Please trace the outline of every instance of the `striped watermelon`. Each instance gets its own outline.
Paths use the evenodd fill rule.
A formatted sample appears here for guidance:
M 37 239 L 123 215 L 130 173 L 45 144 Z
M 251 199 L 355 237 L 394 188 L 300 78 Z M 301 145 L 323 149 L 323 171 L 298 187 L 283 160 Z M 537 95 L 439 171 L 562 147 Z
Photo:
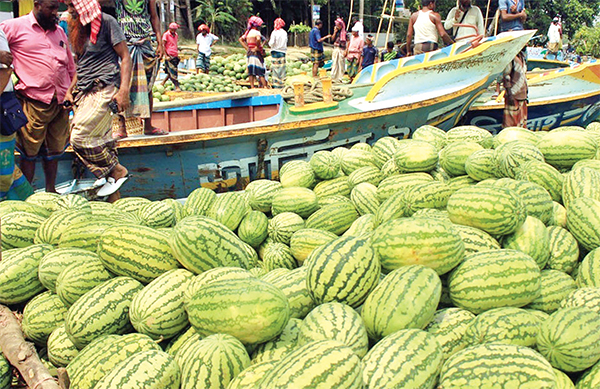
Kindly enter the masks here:
M 439 344 L 442 352 L 444 360 L 459 351 L 467 347 L 464 337 L 464 335 L 470 322 L 475 318 L 474 314 L 466 310 L 458 308 L 447 308 L 436 311 L 432 320 L 424 329 L 433 336 Z
M 207 216 L 224 225 L 232 231 L 235 231 L 243 219 L 250 210 L 249 206 L 246 203 L 244 192 L 226 192 L 218 196 L 209 210 Z
M 84 197 L 80 195 L 76 194 L 68 194 L 60 196 L 56 203 L 57 210 L 65 209 L 66 210 L 84 210 L 87 212 L 91 212 L 91 207 L 89 204 L 88 200 Z
M 112 334 L 110 335 L 100 335 L 89 344 L 79 351 L 77 355 L 70 361 L 67 367 L 67 371 L 72 384 L 81 378 L 84 373 L 91 371 L 89 368 L 90 361 L 96 361 L 103 352 L 104 347 L 112 344 L 123 337 L 119 335 Z
M 298 343 L 298 347 L 302 346 L 315 341 L 328 340 L 333 340 L 341 342 L 352 349 L 360 358 L 364 357 L 368 350 L 369 341 L 365 326 L 359 314 L 348 305 L 335 302 L 330 302 L 318 306 L 308 314 L 299 326 Z
M 571 291 L 560 303 L 560 308 L 582 306 L 589 308 L 599 313 L 600 313 L 600 288 L 592 287 L 584 287 Z
M 319 207 L 321 208 L 329 205 L 341 203 L 347 203 L 352 204 L 351 200 L 350 200 L 349 196 L 336 195 L 332 195 L 330 196 L 318 198 Z
M 350 195 L 351 200 L 357 210 L 361 216 L 367 214 L 372 214 L 376 213 L 380 203 L 377 197 L 377 187 L 372 184 L 367 182 L 363 182 L 354 187 Z
M 477 314 L 493 308 L 506 307 L 521 307 L 536 299 L 540 293 L 541 276 L 539 267 L 531 257 L 516 250 L 492 250 L 469 255 L 464 260 L 450 275 L 449 284 L 450 297 L 456 306 L 470 311 Z M 510 273 L 506 273 L 506 269 L 511 269 Z M 518 282 L 513 281 L 518 278 Z
M 404 199 L 406 210 L 406 215 L 409 216 L 422 209 L 437 208 L 442 209 L 446 207 L 449 198 L 456 190 L 452 186 L 442 182 L 429 182 L 410 187 L 405 191 Z
M 600 201 L 588 198 L 582 197 L 572 201 L 567 211 L 567 228 L 582 247 L 589 251 L 593 250 L 600 246 Z
M 452 178 L 438 163 L 438 166 L 433 170 L 429 172 L 433 179 L 435 181 L 448 183 Z
M 96 384 L 95 389 L 113 389 L 118 387 L 137 388 L 152 388 L 175 389 L 180 388 L 181 374 L 177 365 L 170 355 L 160 350 L 151 350 L 138 353 L 131 356 L 117 365 L 105 376 Z
M 577 286 L 581 288 L 586 287 L 600 287 L 600 249 L 594 249 L 588 253 L 580 264 L 578 269 L 576 278 Z
M 529 215 L 523 224 L 517 228 L 517 230 L 511 234 L 505 236 L 502 242 L 504 248 L 518 250 L 532 257 L 541 269 L 545 267 L 550 254 L 549 239 L 549 234 L 545 225 L 538 219 Z
M 268 236 L 272 242 L 282 243 L 286 245 L 289 245 L 292 236 L 295 232 L 304 228 L 305 223 L 301 216 L 292 212 L 284 212 L 278 214 L 271 219 L 268 224 Z
M 505 344 L 496 344 L 492 343 L 469 347 L 453 355 L 443 364 L 440 375 L 438 389 L 447 389 L 466 388 L 476 381 L 476 388 L 506 388 L 529 387 L 539 389 L 556 389 L 556 377 L 551 366 L 539 353 L 527 347 Z
M 263 262 L 264 268 L 268 271 L 280 268 L 293 269 L 297 267 L 297 263 L 295 259 L 291 253 L 289 246 L 285 244 L 277 242 L 273 242 L 266 247 L 263 257 Z
M 26 338 L 32 340 L 38 345 L 42 346 L 46 345 L 47 340 L 49 336 L 53 331 L 64 323 L 65 318 L 67 311 L 67 306 L 60 300 L 56 294 L 47 291 L 32 298 L 25 306 L 23 310 L 22 330 Z
M 42 223 L 35 233 L 34 241 L 37 245 L 43 243 L 57 245 L 63 232 L 69 225 L 90 220 L 91 212 L 87 212 L 82 210 L 75 210 L 69 209 L 55 212 Z
M 284 188 L 293 187 L 299 187 L 310 188 L 314 187 L 316 180 L 314 173 L 309 162 L 301 160 L 294 160 L 286 163 L 280 168 L 279 173 L 280 182 Z
M 290 309 L 291 318 L 303 318 L 313 309 L 315 304 L 309 292 L 307 285 L 307 279 L 308 269 L 305 265 L 293 270 L 278 274 L 272 274 L 268 279 L 264 278 L 263 280 L 269 282 L 280 290 L 287 298 Z
M 351 237 L 342 237 L 328 243 L 314 250 L 306 261 L 307 273 L 307 287 L 315 303 L 320 304 L 333 301 L 343 302 L 353 307 L 360 306 L 379 281 L 381 267 L 375 252 L 369 243 L 369 237 Z
M 188 196 L 184 205 L 185 210 L 188 215 L 193 215 L 206 216 L 213 203 L 216 199 L 216 193 L 211 190 L 206 188 L 200 187 L 191 192 Z
M 465 171 L 468 176 L 477 181 L 481 181 L 486 179 L 499 177 L 499 173 L 494 150 L 487 149 L 483 149 L 474 152 L 470 155 L 465 162 Z
M 237 279 L 247 279 L 252 278 L 252 275 L 245 269 L 233 267 L 216 267 L 218 268 L 211 269 L 201 273 L 191 279 L 188 284 L 184 292 L 184 303 L 187 303 L 196 293 L 198 289 L 204 285 L 214 282 L 219 281 Z
M 242 241 L 226 227 L 220 223 L 209 218 L 198 216 L 189 216 L 175 226 L 170 242 L 174 256 L 187 269 L 197 274 L 218 266 L 227 266 L 248 268 L 251 258 Z
M 354 144 L 349 148 L 352 150 L 362 150 L 372 152 L 372 148 L 371 147 L 368 143 L 359 142 Z
M 57 367 L 66 367 L 72 359 L 78 355 L 79 351 L 73 343 L 68 337 L 64 324 L 64 323 L 53 331 L 48 338 L 47 343 L 47 352 L 50 362 Z
M 2 236 L 1 243 L 2 250 L 27 247 L 34 244 L 34 237 L 37 230 L 46 219 L 43 217 L 32 213 L 22 212 L 11 212 L 0 217 L 0 223 L 2 227 Z
M 506 127 L 499 132 L 494 138 L 494 147 L 497 147 L 504 143 L 515 141 L 527 142 L 535 145 L 539 142 L 536 133 L 521 127 Z
M 447 184 L 447 186 L 451 188 L 453 192 L 463 188 L 476 185 L 478 182 L 467 175 L 454 177 L 448 180 L 440 181 L 438 182 Z
M 319 229 L 331 232 L 337 235 L 344 233 L 359 216 L 352 203 L 339 203 L 323 207 L 310 216 L 306 221 L 305 227 Z
M 575 170 L 581 167 L 584 167 L 593 169 L 597 171 L 600 171 L 600 161 L 597 159 L 585 159 L 577 162 L 573 165 L 572 170 Z M 598 142 L 598 137 L 597 140 Z
M 238 235 L 241 240 L 253 247 L 257 247 L 264 241 L 268 234 L 268 227 L 269 221 L 265 214 L 259 211 L 250 211 L 241 222 L 238 228 Z
M 141 283 L 129 277 L 117 277 L 97 286 L 85 294 L 70 307 L 67 314 L 65 326 L 68 336 L 78 348 L 82 348 L 100 335 L 114 333 L 118 334 L 127 332 L 131 327 L 127 315 L 133 296 L 143 287 Z
M 380 339 L 397 331 L 411 328 L 422 329 L 431 321 L 440 300 L 441 290 L 441 281 L 435 272 L 431 269 L 421 265 L 408 265 L 395 270 L 388 274 L 368 296 L 361 310 L 361 315 L 364 321 L 370 338 L 374 340 Z M 411 309 L 404 309 L 410 305 Z
M 410 139 L 406 139 L 398 142 L 398 145 L 394 154 L 393 157 L 397 168 L 400 173 L 423 172 L 427 172 L 435 168 L 438 162 L 438 150 L 434 145 L 425 141 Z
M 105 219 L 93 219 L 95 220 L 78 222 L 70 224 L 63 232 L 59 240 L 58 245 L 61 248 L 73 248 L 82 249 L 94 252 L 97 250 L 98 242 L 100 237 L 105 230 L 111 227 L 124 224 L 126 223 Z
M 399 331 L 387 336 L 375 345 L 363 359 L 363 383 L 366 388 L 375 389 L 402 388 L 434 388 L 443 360 L 443 353 L 434 336 L 424 331 L 417 329 L 407 329 Z
M 272 340 L 257 346 L 252 353 L 251 360 L 252 365 L 266 362 L 277 362 L 287 354 L 297 347 L 298 336 L 300 327 L 303 322 L 302 320 L 295 318 L 291 318 L 281 334 Z
M 337 235 L 330 232 L 317 229 L 304 228 L 294 232 L 290 240 L 290 252 L 299 263 L 303 263 L 313 250 L 337 238 Z
M 390 221 L 408 216 L 407 211 L 406 197 L 405 199 L 406 192 L 402 191 L 395 194 L 391 196 L 382 202 L 378 208 L 375 214 L 375 221 L 376 225 L 380 225 Z
M 25 201 L 26 203 L 46 209 L 48 215 L 53 212 L 59 209 L 58 206 L 58 202 L 61 197 L 58 193 L 44 192 L 37 192 L 29 196 Z
M 18 200 L 3 200 L 0 204 L 0 217 L 13 212 L 23 212 L 35 214 L 42 217 L 47 218 L 53 212 L 41 206 L 34 203 L 31 203 Z M 42 193 L 47 193 L 45 192 L 39 192 Z
M 557 369 L 553 369 L 554 372 L 556 376 L 557 382 L 557 389 L 576 389 L 574 384 L 570 377 L 563 372 Z
M 504 143 L 495 149 L 495 158 L 498 164 L 499 171 L 503 177 L 515 178 L 517 171 L 519 171 L 521 165 L 529 161 L 535 161 L 544 162 L 544 157 L 541 151 L 532 143 L 519 141 L 518 140 Z
M 507 188 L 513 190 L 521 199 L 529 216 L 533 216 L 541 220 L 544 224 L 548 223 L 552 216 L 553 206 L 552 198 L 546 190 L 539 185 L 526 181 L 519 181 L 508 178 L 504 178 L 496 181 L 493 185 Z
M 527 215 L 523 202 L 519 196 L 512 190 L 506 188 L 479 186 L 469 187 L 456 191 L 448 200 L 447 210 L 451 221 L 455 223 L 478 228 L 493 235 L 503 235 L 513 233 L 524 222 Z
M 540 295 L 527 306 L 530 308 L 540 310 L 547 313 L 551 313 L 558 309 L 562 301 L 573 291 L 577 289 L 576 283 L 570 275 L 558 270 L 542 270 L 541 275 L 541 282 Z
M 493 138 L 491 133 L 485 129 L 476 126 L 468 125 L 458 126 L 448 130 L 446 139 L 448 144 L 458 142 L 465 142 L 465 141 L 478 143 L 487 148 L 491 147 L 493 143 Z
M 411 186 L 427 182 L 433 181 L 433 177 L 429 174 L 425 173 L 406 173 L 408 174 L 393 175 L 382 180 L 378 186 L 377 195 L 380 201 L 382 202 L 397 193 L 405 190 Z
M 553 201 L 562 202 L 562 190 L 564 177 L 557 169 L 550 165 L 536 160 L 531 160 L 521 164 L 514 177 L 518 180 L 525 180 L 536 184 L 546 189 L 551 196 Z
M 179 201 L 174 199 L 168 198 L 167 198 L 163 200 L 162 201 L 170 206 L 173 211 L 174 215 L 174 224 L 178 222 L 188 215 L 187 210 L 185 209 L 183 204 Z
M 375 231 L 372 242 L 373 248 L 379 259 L 384 270 L 389 271 L 408 265 L 417 264 L 427 266 L 433 269 L 439 274 L 443 274 L 449 271 L 461 262 L 464 256 L 464 245 L 461 238 L 452 227 L 450 223 L 440 220 L 421 218 L 404 218 L 390 221 L 379 226 Z
M 99 257 L 96 255 L 89 255 L 90 258 L 78 260 L 68 265 L 61 271 L 56 279 L 56 293 L 60 299 L 65 305 L 70 306 L 80 297 L 95 287 L 114 277 L 107 271 Z
M 154 228 L 165 228 L 172 227 L 176 221 L 174 209 L 171 204 L 165 201 L 154 201 L 145 205 L 139 210 L 139 214 L 145 225 Z
M 584 306 L 560 308 L 551 315 L 549 319 L 541 324 L 537 338 L 537 349 L 554 367 L 565 372 L 576 372 L 585 370 L 595 364 L 600 358 L 600 323 L 597 312 Z
M 277 192 L 272 199 L 272 211 L 273 215 L 289 212 L 295 213 L 303 217 L 308 217 L 317 210 L 319 206 L 316 193 L 307 188 L 295 187 L 287 187 Z
M 11 365 L 4 356 L 5 355 L 0 355 L 0 387 L 5 388 L 10 388 L 12 383 L 13 375 L 13 370 Z
M 111 219 L 123 221 L 124 218 L 138 224 L 139 220 L 138 216 L 124 211 L 120 210 L 111 203 L 100 201 L 90 201 L 89 204 L 91 208 L 92 216 L 100 218 Z
M 562 131 L 558 132 L 550 132 L 544 136 L 543 141 L 538 143 L 538 147 L 543 154 L 547 163 L 557 168 L 570 168 L 578 161 L 584 159 L 592 159 L 596 156 L 597 146 L 596 141 L 592 135 L 583 131 Z
M 165 348 L 165 351 L 169 353 L 170 355 L 175 356 L 179 351 L 188 341 L 192 342 L 192 340 L 197 341 L 201 340 L 204 337 L 198 333 L 194 327 L 190 326 L 184 331 L 179 334 L 175 337 L 171 339 Z
M 371 166 L 366 166 L 355 170 L 348 177 L 348 183 L 351 188 L 353 188 L 361 183 L 370 183 L 375 186 L 379 184 L 384 177 L 383 176 L 378 168 Z
M 267 272 L 267 273 L 261 276 L 260 275 L 260 279 L 266 282 L 272 283 L 275 280 L 290 273 L 291 271 L 290 269 L 280 268 L 279 268 Z
M 448 145 L 441 150 L 439 156 L 439 164 L 450 176 L 460 176 L 466 174 L 465 164 L 469 156 L 475 152 L 484 149 L 479 143 L 463 141 L 448 143 Z
M 370 151 L 359 149 L 350 149 L 342 155 L 341 167 L 344 174 L 348 175 L 359 168 L 366 166 L 370 166 L 377 167 L 377 165 L 374 154 Z
M 377 166 L 381 168 L 387 162 L 392 159 L 395 152 L 398 146 L 398 139 L 388 136 L 378 139 L 373 145 L 372 150 Z
M 327 180 L 335 178 L 339 174 L 341 167 L 341 160 L 332 153 L 326 150 L 321 150 L 323 151 L 318 151 L 311 156 L 309 163 L 316 177 L 321 180 Z
M 389 159 L 381 168 L 381 172 L 383 179 L 387 178 L 394 175 L 399 175 L 400 173 L 397 168 L 393 159 Z
M 475 227 L 465 226 L 457 224 L 453 226 L 454 230 L 458 233 L 463 242 L 465 249 L 465 253 L 466 255 L 478 252 L 500 249 L 501 247 L 497 240 L 487 233 Z
M 511 344 L 521 346 L 534 347 L 538 332 L 539 322 L 536 316 L 524 309 L 509 307 L 504 307 L 489 310 L 480 314 L 473 319 L 467 327 L 462 341 L 468 346 L 472 346 L 489 343 L 496 343 Z
M 320 199 L 323 198 L 338 195 L 346 197 L 350 195 L 352 187 L 350 185 L 348 176 L 341 176 L 328 180 L 319 182 L 315 187 L 314 190 L 315 195 Z
M 25 302 L 44 290 L 44 287 L 38 279 L 38 267 L 42 258 L 54 248 L 49 245 L 41 244 L 19 249 L 9 256 L 5 255 L 2 261 L 0 261 L 0 303 L 5 304 L 16 304 Z
M 53 292 L 56 292 L 56 281 L 60 273 L 70 264 L 78 262 L 84 262 L 97 260 L 98 256 L 93 252 L 76 248 L 61 248 L 59 249 L 55 249 L 43 256 L 38 266 L 38 277 L 43 286 Z
M 265 375 L 263 379 L 257 386 L 261 388 L 278 389 L 299 389 L 322 388 L 351 389 L 362 389 L 361 368 L 361 360 L 351 349 L 336 341 L 327 340 L 310 343 L 296 349 L 285 356 L 269 371 Z
M 412 135 L 412 139 L 424 141 L 434 145 L 438 151 L 444 148 L 447 142 L 447 133 L 439 128 L 429 125 L 423 125 L 415 130 Z
M 250 366 L 245 369 L 232 380 L 227 387 L 227 389 L 260 389 L 259 385 L 262 380 L 267 372 L 271 370 L 275 366 L 276 362 L 274 361 L 266 361 L 250 365 Z
M 184 308 L 184 292 L 193 276 L 191 272 L 184 269 L 175 269 L 165 273 L 151 282 L 135 295 L 129 308 L 129 318 L 131 323 L 136 330 L 155 339 L 168 339 L 174 337 L 188 325 L 187 314 Z
M 576 389 L 590 389 L 597 388 L 600 384 L 600 363 L 596 363 L 595 365 L 583 373 L 577 382 Z
M 354 221 L 350 227 L 342 236 L 359 236 L 365 234 L 370 235 L 374 230 L 376 226 L 376 219 L 375 215 L 371 214 L 365 214 Z
M 138 215 L 140 209 L 145 205 L 151 201 L 147 199 L 142 197 L 123 197 L 112 204 L 119 210 Z
M 277 192 L 283 188 L 280 182 L 263 179 L 259 180 L 253 181 L 246 186 L 246 192 L 249 193 L 249 203 L 252 209 L 264 212 L 270 212 L 273 199 Z
M 565 176 L 562 189 L 562 204 L 568 209 L 571 202 L 575 199 L 581 197 L 591 198 L 600 201 L 600 172 L 586 167 L 582 167 L 571 171 Z
M 106 268 L 114 274 L 132 277 L 142 282 L 147 283 L 169 270 L 175 269 L 180 266 L 169 246 L 168 237 L 152 228 L 141 226 L 129 226 L 125 225 L 110 228 L 104 231 L 99 240 L 97 252 L 100 259 Z M 125 245 L 124 242 L 135 242 L 135 245 Z
M 286 296 L 277 288 L 266 282 L 253 278 L 248 279 L 221 281 L 201 286 L 186 306 L 190 323 L 199 330 L 214 333 L 225 333 L 234 336 L 245 344 L 253 344 L 265 342 L 280 334 L 290 317 L 290 310 Z
M 548 222 L 547 226 L 559 226 L 563 228 L 567 228 L 567 212 L 565 208 L 560 204 L 554 201 L 553 204 L 553 209 L 551 218 Z

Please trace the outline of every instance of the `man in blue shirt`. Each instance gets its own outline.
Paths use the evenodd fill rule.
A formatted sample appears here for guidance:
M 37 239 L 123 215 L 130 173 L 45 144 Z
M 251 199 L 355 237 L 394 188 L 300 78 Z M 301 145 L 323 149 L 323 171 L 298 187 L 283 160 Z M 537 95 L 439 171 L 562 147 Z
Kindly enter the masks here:
M 499 0 L 500 19 L 501 17 L 500 26 L 500 32 L 503 32 L 517 30 L 524 30 L 523 24 L 527 18 L 527 14 L 524 8 L 524 0 Z
M 363 49 L 362 56 L 362 61 L 360 66 L 359 71 L 371 65 L 378 61 L 378 50 L 373 44 L 373 35 L 368 35 L 366 39 L 366 44 Z
M 316 20 L 315 25 L 309 34 L 309 46 L 311 50 L 311 60 L 313 64 L 312 73 L 313 77 L 317 77 L 318 72 L 318 68 L 324 65 L 323 41 L 332 35 L 328 35 L 324 37 L 321 37 L 320 29 L 323 24 L 321 20 Z

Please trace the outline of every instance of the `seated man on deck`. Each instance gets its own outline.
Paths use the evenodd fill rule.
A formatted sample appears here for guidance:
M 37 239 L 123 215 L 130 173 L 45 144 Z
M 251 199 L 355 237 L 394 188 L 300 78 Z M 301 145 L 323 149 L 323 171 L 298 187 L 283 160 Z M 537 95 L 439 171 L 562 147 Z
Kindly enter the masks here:
M 440 15 L 434 11 L 435 7 L 435 0 L 421 0 L 422 9 L 412 14 L 410 18 L 407 34 L 407 55 L 409 56 L 437 50 L 440 36 L 444 42 L 449 45 L 455 42 L 446 32 L 442 24 Z M 414 48 L 411 47 L 414 35 Z

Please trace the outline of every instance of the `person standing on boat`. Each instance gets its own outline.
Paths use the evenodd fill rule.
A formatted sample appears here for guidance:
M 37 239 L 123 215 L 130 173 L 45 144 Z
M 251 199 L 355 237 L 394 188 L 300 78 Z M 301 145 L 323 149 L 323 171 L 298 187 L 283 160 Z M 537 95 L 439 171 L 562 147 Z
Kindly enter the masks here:
M 34 0 L 34 11 L 21 17 L 4 21 L 0 26 L 4 30 L 13 58 L 14 70 L 19 79 L 15 88 L 29 122 L 26 126 L 17 132 L 16 146 L 20 153 L 20 169 L 31 184 L 34 177 L 37 157 L 41 157 L 45 178 L 46 192 L 57 192 L 55 187 L 58 163 L 58 159 L 63 153 L 66 147 L 69 135 L 69 111 L 63 107 L 64 98 L 75 73 L 75 65 L 66 34 L 58 25 L 58 0 Z
M 162 41 L 164 45 L 165 60 L 165 64 L 164 68 L 166 75 L 165 79 L 162 82 L 163 87 L 169 79 L 173 82 L 176 91 L 181 91 L 178 80 L 178 66 L 180 62 L 178 54 L 178 36 L 177 29 L 180 27 L 174 22 L 169 25 L 169 29 L 163 34 Z
M 475 35 L 485 35 L 484 20 L 480 8 L 471 4 L 471 0 L 460 0 L 459 6 L 452 8 L 448 14 L 443 27 L 447 30 L 452 29 L 453 33 L 452 38 L 455 40 L 459 40 L 464 37 Z M 471 28 L 465 27 L 455 27 L 455 24 L 468 24 L 476 27 L 477 31 Z
M 274 88 L 283 88 L 286 75 L 286 58 L 288 35 L 284 28 L 286 22 L 280 18 L 274 20 L 274 30 L 271 34 L 269 42 L 269 45 L 271 49 L 272 64 L 271 73 L 271 83 Z
M 355 15 L 352 19 L 352 23 L 353 25 L 352 30 L 356 29 L 358 32 L 359 37 L 364 41 L 364 26 L 362 20 L 361 20 L 356 16 Z
M 257 77 L 258 79 L 260 88 L 266 88 L 267 85 L 265 77 L 264 54 L 264 49 L 262 45 L 262 36 L 259 30 L 263 24 L 263 20 L 259 17 L 253 16 L 249 18 L 246 32 L 238 39 L 247 52 L 248 75 L 249 75 L 250 88 L 254 88 L 254 82 Z
M 162 42 L 162 34 L 160 30 L 160 22 L 156 4 L 156 0 L 115 0 L 117 19 L 125 35 L 132 62 L 132 76 L 130 94 L 131 106 L 123 115 L 119 115 L 119 129 L 114 133 L 115 138 L 120 139 L 127 137 L 126 126 L 126 118 L 133 117 L 142 119 L 144 123 L 144 135 L 167 135 L 169 131 L 153 127 L 151 118 L 153 106 L 152 87 L 156 78 L 160 62 L 164 54 L 164 46 Z M 152 45 L 152 39 L 156 39 L 156 50 Z
M 347 41 L 347 33 L 345 24 L 342 18 L 338 16 L 335 21 L 334 31 L 331 37 L 334 47 L 332 55 L 331 78 L 333 82 L 340 83 L 345 72 L 345 52 Z
M 374 63 L 378 62 L 378 50 L 373 44 L 373 35 L 368 35 L 366 39 L 361 58 L 361 64 L 359 68 L 359 72 L 364 68 L 374 64 Z
M 394 43 L 393 41 L 389 41 L 386 46 L 386 50 L 382 51 L 380 58 L 381 63 L 382 62 L 389 61 L 399 58 L 399 54 L 398 53 L 394 48 Z
M 320 28 L 322 28 L 323 24 L 321 20 L 317 19 L 314 26 L 309 34 L 309 45 L 311 52 L 311 60 L 313 64 L 312 70 L 312 74 L 315 79 L 318 74 L 318 69 L 324 65 L 324 51 L 322 42 L 327 39 L 331 37 L 331 34 L 321 38 Z
M 547 59 L 548 54 L 554 55 L 554 59 L 557 59 L 558 53 L 560 51 L 562 42 L 562 32 L 559 23 L 559 18 L 555 16 L 549 28 L 547 36 L 548 36 L 548 40 L 547 51 L 543 58 Z
M 211 33 L 209 27 L 205 24 L 201 24 L 197 29 L 201 32 L 197 35 L 196 40 L 198 53 L 198 57 L 196 63 L 196 72 L 197 74 L 201 71 L 206 74 L 208 74 L 210 69 L 210 57 L 212 53 L 212 47 L 219 38 Z
M 355 25 L 352 29 L 352 36 L 349 44 L 346 50 L 346 58 L 348 61 L 348 75 L 351 82 L 357 74 L 362 60 L 362 56 L 364 45 L 364 41 L 359 35 L 358 29 Z
M 122 112 L 129 107 L 129 81 L 131 77 L 132 62 L 127 46 L 126 39 L 118 23 L 112 16 L 102 13 L 97 0 L 65 0 L 70 16 L 69 28 L 73 50 L 77 57 L 77 72 L 65 99 L 74 105 L 74 114 L 71 124 L 71 146 L 78 157 L 99 180 L 106 181 L 103 187 L 99 189 L 98 196 L 109 196 L 109 201 L 114 203 L 120 196 L 118 190 L 128 177 L 128 171 L 117 159 L 116 141 L 112 137 L 111 124 L 112 120 L 111 105 L 116 104 L 116 110 Z
M 441 18 L 439 14 L 435 12 L 435 0 L 421 0 L 422 9 L 412 14 L 410 18 L 407 34 L 407 55 L 409 56 L 437 50 L 440 36 L 446 45 L 454 43 L 453 39 L 447 34 L 441 22 Z M 411 50 L 412 40 L 414 35 L 414 46 Z

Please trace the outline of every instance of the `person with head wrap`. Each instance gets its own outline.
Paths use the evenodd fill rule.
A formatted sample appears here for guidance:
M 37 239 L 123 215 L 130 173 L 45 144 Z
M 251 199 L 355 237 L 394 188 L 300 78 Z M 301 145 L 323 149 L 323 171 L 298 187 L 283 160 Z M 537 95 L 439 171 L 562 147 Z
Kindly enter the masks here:
M 549 54 L 553 55 L 555 57 L 552 59 L 557 59 L 558 53 L 561 49 L 562 43 L 562 31 L 560 27 L 559 18 L 555 16 L 550 26 L 547 34 L 548 38 L 547 50 L 544 56 L 545 60 Z
M 205 24 L 201 24 L 198 28 L 199 33 L 196 38 L 197 47 L 198 53 L 198 57 L 196 63 L 196 73 L 202 72 L 208 74 L 210 69 L 210 57 L 212 53 L 212 45 L 220 38 L 210 33 L 209 27 Z
M 249 18 L 246 32 L 240 37 L 239 41 L 247 51 L 248 74 L 251 88 L 254 88 L 255 79 L 258 78 L 259 83 L 259 87 L 267 87 L 265 76 L 264 55 L 264 49 L 262 43 L 262 36 L 259 30 L 263 24 L 263 20 L 257 16 L 253 16 Z
M 283 88 L 286 75 L 286 55 L 288 38 L 288 34 L 283 28 L 285 25 L 285 21 L 278 17 L 274 22 L 274 30 L 271 34 L 269 42 L 269 45 L 271 49 L 272 64 L 271 69 L 271 83 L 274 88 Z
M 165 78 L 162 82 L 163 87 L 169 79 L 173 82 L 176 91 L 181 91 L 178 80 L 178 66 L 180 62 L 178 51 L 178 36 L 177 29 L 180 27 L 174 22 L 169 25 L 169 29 L 163 34 L 162 40 L 164 45 L 165 61 L 165 65 L 164 69 L 166 74 Z
M 359 35 L 359 28 L 355 25 L 352 29 L 352 36 L 350 42 L 346 50 L 345 56 L 348 61 L 348 75 L 350 78 L 351 82 L 357 74 L 359 69 L 360 64 L 362 60 L 362 54 L 364 46 L 364 41 Z
M 97 191 L 98 196 L 108 196 L 109 201 L 115 201 L 120 197 L 119 188 L 128 179 L 128 171 L 118 160 L 115 141 L 112 136 L 112 113 L 122 112 L 130 106 L 129 91 L 129 82 L 131 78 L 132 63 L 125 36 L 118 23 L 112 16 L 101 12 L 98 0 L 65 0 L 70 17 L 69 24 L 70 42 L 77 59 L 77 72 L 65 98 L 74 108 L 74 115 L 71 124 L 70 143 L 76 155 L 104 186 Z
M 347 34 L 345 24 L 342 18 L 338 16 L 335 22 L 334 32 L 331 37 L 334 47 L 332 57 L 331 77 L 333 82 L 341 82 L 343 76 L 345 72 L 345 54 L 347 39 Z

